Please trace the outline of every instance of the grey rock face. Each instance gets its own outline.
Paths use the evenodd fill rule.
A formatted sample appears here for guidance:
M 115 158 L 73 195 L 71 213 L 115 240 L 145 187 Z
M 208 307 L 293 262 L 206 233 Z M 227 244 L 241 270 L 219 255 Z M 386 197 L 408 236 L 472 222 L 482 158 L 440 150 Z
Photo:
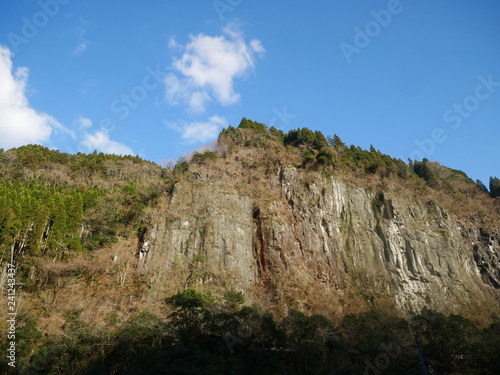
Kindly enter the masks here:
M 500 282 L 498 266 L 499 232 L 487 233 L 478 229 L 463 230 L 448 213 L 433 202 L 426 203 L 392 193 L 355 188 L 334 177 L 306 183 L 300 173 L 293 167 L 281 167 L 272 179 L 265 182 L 269 192 L 268 196 L 255 196 L 239 188 L 230 179 L 197 181 L 185 181 L 176 185 L 168 206 L 161 211 L 142 239 L 139 262 L 146 272 L 152 264 L 165 264 L 170 272 L 175 272 L 175 265 L 184 264 L 184 270 L 196 259 L 202 259 L 204 272 L 196 283 L 211 283 L 217 277 L 248 292 L 259 288 L 266 291 L 271 301 L 303 307 L 312 306 L 312 299 L 341 310 L 346 306 L 359 303 L 369 304 L 378 299 L 390 300 L 403 314 L 426 307 L 448 312 L 474 311 L 479 308 L 499 308 L 496 299 Z
M 479 269 L 485 283 L 497 289 L 500 289 L 500 232 L 499 228 L 481 226 L 477 227 L 470 227 L 466 230 L 464 232 L 469 240 L 471 248 L 473 249 L 474 259 Z
M 158 221 L 154 223 L 144 237 L 143 244 L 147 242 L 150 246 L 148 258 L 140 258 L 141 265 L 147 268 L 147 263 L 156 263 L 161 262 L 173 267 L 174 264 L 188 264 L 196 257 L 203 260 L 205 274 L 224 272 L 233 273 L 238 280 L 238 285 L 244 289 L 249 289 L 256 280 L 256 264 L 253 251 L 253 244 L 255 233 L 255 227 L 252 217 L 252 206 L 249 198 L 240 195 L 235 191 L 225 185 L 215 183 L 207 184 L 193 183 L 180 183 L 176 186 L 167 210 L 160 213 Z

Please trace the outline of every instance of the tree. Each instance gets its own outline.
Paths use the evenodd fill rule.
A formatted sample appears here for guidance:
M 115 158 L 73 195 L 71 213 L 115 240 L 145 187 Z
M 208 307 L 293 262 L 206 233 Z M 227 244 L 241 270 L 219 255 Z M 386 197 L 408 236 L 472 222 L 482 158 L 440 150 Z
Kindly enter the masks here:
M 241 304 L 243 304 L 244 300 L 244 296 L 242 292 L 239 292 L 232 288 L 225 291 L 224 295 L 224 299 L 225 303 L 230 310 L 233 311 L 237 310 Z
M 50 217 L 50 211 L 46 205 L 41 205 L 36 209 L 35 214 L 35 218 L 33 223 L 33 227 L 28 236 L 27 244 L 28 250 L 31 254 L 36 255 L 41 255 L 43 248 L 43 238 L 46 232 L 47 227 L 49 223 Z
M 124 324 L 117 336 L 117 343 L 114 352 L 120 360 L 120 362 L 130 362 L 134 360 L 138 360 L 146 356 L 151 352 L 161 347 L 161 343 L 165 333 L 165 324 L 155 315 L 147 311 L 143 311 L 138 315 L 132 318 Z
M 276 128 L 277 127 L 272 126 L 269 129 L 270 134 L 274 136 L 280 143 L 282 143 L 285 137 L 285 135 L 283 131 Z
M 320 150 L 316 156 L 316 164 L 320 166 L 325 166 L 334 164 L 333 163 L 333 157 L 332 152 L 328 149 L 325 148 Z
M 211 161 L 217 159 L 217 155 L 216 152 L 210 150 L 206 150 L 204 153 L 194 152 L 191 158 L 191 163 L 198 164 L 206 164 Z
M 7 165 L 8 166 L 12 166 L 16 164 L 18 160 L 18 158 L 16 154 L 13 150 L 7 150 L 3 155 L 3 160 Z
M 500 179 L 496 177 L 490 177 L 490 184 L 489 182 L 490 188 L 490 195 L 495 198 L 496 197 L 500 197 Z
M 193 289 L 187 289 L 165 299 L 166 303 L 174 307 L 174 312 L 169 317 L 174 325 L 183 331 L 191 333 L 199 333 L 202 323 L 203 317 L 209 306 L 214 302 L 211 294 L 202 294 Z
M 437 178 L 435 174 L 430 167 L 428 159 L 424 158 L 421 162 L 415 161 L 413 165 L 414 171 L 418 176 L 424 179 L 429 186 L 433 187 L 437 187 L 438 183 Z
M 238 127 L 239 128 L 244 129 L 242 128 L 250 129 L 257 133 L 265 135 L 268 134 L 268 130 L 266 125 L 261 123 L 256 122 L 245 118 L 243 118 L 240 123 Z
M 346 148 L 346 145 L 345 145 L 337 134 L 333 134 L 335 135 L 333 137 L 329 136 L 327 137 L 327 141 L 330 146 L 338 150 L 342 150 Z
M 436 311 L 424 308 L 418 317 L 418 319 L 424 322 L 421 332 L 421 336 L 423 348 L 423 352 L 426 357 L 426 362 L 439 373 L 452 373 L 471 374 L 470 370 L 478 368 L 475 362 L 474 354 L 476 350 L 476 343 L 480 342 L 479 331 L 474 322 L 459 315 L 452 314 L 448 316 Z
M 296 373 L 327 373 L 327 369 L 335 368 L 337 364 L 335 362 L 331 344 L 332 337 L 338 337 L 332 323 L 325 317 L 321 315 L 306 316 L 303 312 L 291 309 L 288 316 L 283 320 L 281 325 L 285 332 L 286 336 L 287 344 L 294 352 L 293 356 L 290 360 Z
M 183 158 L 180 158 L 178 162 L 175 165 L 173 171 L 174 169 L 174 173 L 181 174 L 185 173 L 189 168 L 189 162 Z
M 476 186 L 483 192 L 489 193 L 487 192 L 489 192 L 487 188 L 481 180 L 477 179 L 476 182 Z
M 21 224 L 16 218 L 15 211 L 9 207 L 0 211 L 0 244 L 7 248 L 12 246 L 16 239 L 17 234 L 20 230 Z
M 293 146 L 298 147 L 302 145 L 313 145 L 316 139 L 316 134 L 306 127 L 294 130 L 290 130 L 285 136 L 284 140 L 284 144 Z

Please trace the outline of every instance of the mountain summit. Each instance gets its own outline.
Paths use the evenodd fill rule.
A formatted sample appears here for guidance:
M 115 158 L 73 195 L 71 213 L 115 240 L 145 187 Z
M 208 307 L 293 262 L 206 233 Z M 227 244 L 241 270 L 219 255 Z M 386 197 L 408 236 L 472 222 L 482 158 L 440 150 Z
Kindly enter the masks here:
M 185 290 L 212 296 L 206 300 L 192 293 L 189 298 L 201 311 L 206 301 L 221 300 L 228 294 L 260 305 L 279 319 L 296 314 L 319 314 L 334 319 L 375 309 L 408 319 L 426 309 L 443 314 L 459 314 L 486 322 L 498 311 L 500 284 L 499 258 L 500 244 L 500 203 L 494 192 L 498 179 L 492 177 L 490 193 L 480 181 L 471 181 L 464 173 L 427 160 L 403 162 L 375 150 L 345 145 L 338 136 L 328 137 L 305 128 L 285 132 L 244 118 L 238 127 L 224 128 L 214 146 L 163 167 L 136 157 L 99 154 L 67 154 L 32 145 L 0 152 L 0 246 L 3 264 L 16 264 L 19 291 L 24 296 L 20 309 L 51 334 L 58 335 L 77 317 L 105 329 L 111 320 L 124 323 L 135 312 L 146 310 L 162 315 L 166 296 Z M 184 312 L 186 295 L 166 300 Z

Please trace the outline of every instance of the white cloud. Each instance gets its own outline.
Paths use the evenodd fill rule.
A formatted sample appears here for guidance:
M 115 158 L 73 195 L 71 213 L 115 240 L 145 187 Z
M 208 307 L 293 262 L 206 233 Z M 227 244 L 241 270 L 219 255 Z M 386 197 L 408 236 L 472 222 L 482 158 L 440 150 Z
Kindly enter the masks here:
M 213 116 L 206 121 L 191 122 L 181 121 L 174 123 L 167 122 L 167 125 L 181 133 L 181 138 L 191 144 L 194 143 L 202 143 L 207 142 L 217 137 L 222 127 L 227 126 L 227 121 L 223 117 Z
M 78 126 L 80 130 L 85 130 L 90 129 L 93 125 L 92 120 L 87 118 L 81 117 L 79 117 L 76 121 L 76 123 Z
M 98 81 L 94 80 L 89 80 L 91 81 L 87 81 L 84 85 L 79 91 L 84 95 L 86 95 L 93 92 L 98 85 Z
M 164 81 L 166 88 L 166 98 L 171 105 L 186 104 L 192 110 L 198 112 L 204 112 L 207 103 L 213 100 L 224 106 L 239 102 L 240 95 L 234 91 L 234 79 L 243 77 L 254 70 L 256 56 L 262 55 L 265 51 L 260 41 L 254 39 L 247 44 L 241 32 L 232 24 L 223 29 L 224 35 L 212 37 L 202 34 L 190 37 L 190 41 L 184 48 L 183 56 L 173 59 L 172 68 L 175 73 L 168 74 Z
M 174 37 L 170 37 L 168 43 L 168 47 L 171 48 L 176 48 L 180 47 L 178 43 L 177 42 Z
M 85 39 L 86 29 L 85 31 L 84 25 L 87 25 L 88 23 L 85 19 L 81 18 L 79 20 L 80 25 L 78 26 L 73 30 L 73 34 L 77 37 L 79 41 L 76 47 L 72 50 L 71 55 L 76 56 L 83 54 L 87 49 L 90 43 L 89 41 Z
M 93 127 L 92 119 L 80 116 L 75 122 L 78 127 L 79 133 L 81 140 L 80 144 L 87 152 L 91 152 L 95 150 L 109 154 L 126 155 L 133 155 L 135 154 L 131 148 L 123 144 L 110 139 L 108 131 L 102 128 L 92 134 L 87 132 Z
M 88 46 L 88 42 L 84 41 L 82 42 L 80 42 L 77 46 L 72 52 L 71 54 L 74 56 L 76 56 L 80 55 L 87 50 Z
M 82 142 L 81 143 L 86 149 L 89 152 L 96 150 L 109 154 L 126 155 L 135 155 L 131 148 L 121 143 L 111 140 L 108 135 L 106 131 L 100 130 L 93 134 L 85 134 Z
M 11 58 L 12 54 L 8 48 L 0 45 L 0 147 L 6 148 L 10 148 L 32 143 L 42 143 L 48 141 L 54 130 L 61 130 L 72 134 L 50 115 L 38 112 L 31 107 L 26 96 L 26 87 L 28 79 L 28 69 L 24 67 L 18 68 L 14 73 L 12 70 L 13 66 Z

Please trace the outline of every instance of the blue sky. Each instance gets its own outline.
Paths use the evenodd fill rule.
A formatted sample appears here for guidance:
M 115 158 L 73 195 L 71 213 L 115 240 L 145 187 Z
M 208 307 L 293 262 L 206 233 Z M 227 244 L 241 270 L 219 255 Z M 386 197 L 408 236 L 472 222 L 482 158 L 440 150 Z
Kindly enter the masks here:
M 67 152 L 90 152 L 133 153 L 156 162 L 180 157 L 214 140 L 223 126 L 238 124 L 243 116 L 287 131 L 304 125 L 327 135 L 338 134 L 345 143 L 368 148 L 372 144 L 381 151 L 404 160 L 426 158 L 466 172 L 470 177 L 488 183 L 489 176 L 500 176 L 500 3 L 495 0 L 470 1 L 460 0 L 417 0 L 361 1 L 319 0 L 308 2 L 299 0 L 129 1 L 42 0 L 20 2 L 0 1 L 0 146 L 6 149 L 30 143 L 38 143 Z

